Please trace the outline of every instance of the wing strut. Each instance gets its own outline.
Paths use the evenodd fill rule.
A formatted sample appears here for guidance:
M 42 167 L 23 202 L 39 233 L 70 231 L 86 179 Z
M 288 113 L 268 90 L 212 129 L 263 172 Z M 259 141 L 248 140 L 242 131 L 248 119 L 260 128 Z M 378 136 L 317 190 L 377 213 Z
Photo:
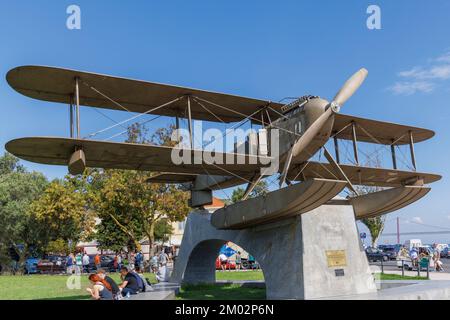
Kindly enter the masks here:
M 243 197 L 242 200 L 246 200 L 250 194 L 261 180 L 261 179 L 263 176 L 263 175 L 256 173 L 255 174 L 247 186 Z
M 339 176 L 347 181 L 347 185 L 352 192 L 354 192 L 357 196 L 359 195 L 357 191 L 352 184 L 349 179 L 340 166 L 335 160 L 325 147 L 323 147 L 324 153 L 325 156 L 335 171 Z

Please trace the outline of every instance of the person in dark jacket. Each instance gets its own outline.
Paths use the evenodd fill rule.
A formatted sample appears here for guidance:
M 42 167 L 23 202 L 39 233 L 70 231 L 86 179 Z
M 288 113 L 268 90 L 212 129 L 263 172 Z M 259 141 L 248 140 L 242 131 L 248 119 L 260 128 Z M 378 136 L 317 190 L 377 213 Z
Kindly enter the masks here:
M 120 271 L 122 282 L 119 286 L 120 289 L 123 296 L 131 295 L 136 294 L 139 292 L 139 285 L 136 276 L 129 271 L 127 267 L 123 266 Z

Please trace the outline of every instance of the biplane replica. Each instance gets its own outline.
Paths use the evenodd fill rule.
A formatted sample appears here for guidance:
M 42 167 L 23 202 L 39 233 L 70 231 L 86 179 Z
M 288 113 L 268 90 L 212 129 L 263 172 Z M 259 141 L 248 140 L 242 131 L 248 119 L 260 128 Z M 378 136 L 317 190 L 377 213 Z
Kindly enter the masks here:
M 243 201 L 218 209 L 211 217 L 211 224 L 218 229 L 240 229 L 301 214 L 330 203 L 353 205 L 356 219 L 371 217 L 395 211 L 420 199 L 430 191 L 428 184 L 439 180 L 442 176 L 416 171 L 414 144 L 434 137 L 434 132 L 420 128 L 360 118 L 341 114 L 340 109 L 362 84 L 368 73 L 366 69 L 361 69 L 348 79 L 331 102 L 315 96 L 304 96 L 286 104 L 188 88 L 43 66 L 22 66 L 10 70 L 7 75 L 9 85 L 23 95 L 40 100 L 68 104 L 70 112 L 70 137 L 31 137 L 15 139 L 6 143 L 6 150 L 20 158 L 37 163 L 68 166 L 70 174 L 81 174 L 86 167 L 141 170 L 153 172 L 148 183 L 172 183 L 182 185 L 191 191 L 190 206 L 196 208 L 212 203 L 212 191 L 247 184 Z M 192 142 L 192 120 L 203 120 L 230 124 L 247 120 L 261 127 L 256 133 L 248 135 L 243 153 L 237 149 L 232 152 L 215 153 L 215 158 L 234 159 L 239 156 L 246 161 L 214 163 L 203 160 L 174 165 L 171 156 L 176 147 L 103 141 L 80 138 L 79 105 L 84 106 L 174 117 L 187 119 L 190 133 L 190 148 L 179 151 L 193 159 L 205 151 L 195 148 Z M 279 129 L 278 150 L 278 171 L 280 188 L 264 196 L 249 198 L 250 193 L 265 175 L 263 168 L 275 156 L 270 153 L 271 131 Z M 360 141 L 388 146 L 392 153 L 392 168 L 363 167 L 359 162 L 358 145 Z M 395 146 L 409 145 L 413 171 L 398 170 Z M 353 144 L 355 165 L 341 164 L 339 150 L 339 140 L 350 140 Z M 359 194 L 357 186 L 380 187 L 378 192 Z M 328 163 L 312 161 L 312 156 L 321 150 Z M 334 140 L 335 152 L 334 157 L 324 146 L 330 139 Z M 351 191 L 351 197 L 337 197 L 346 187 Z

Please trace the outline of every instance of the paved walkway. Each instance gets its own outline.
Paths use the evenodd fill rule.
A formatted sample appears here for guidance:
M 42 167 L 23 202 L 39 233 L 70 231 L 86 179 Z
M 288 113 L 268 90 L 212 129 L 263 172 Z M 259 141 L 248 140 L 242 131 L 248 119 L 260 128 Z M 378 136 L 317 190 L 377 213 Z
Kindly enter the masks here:
M 179 284 L 175 283 L 163 282 L 165 283 L 160 283 L 152 285 L 153 290 L 140 293 L 136 295 L 132 295 L 129 300 L 174 300 L 180 288 Z

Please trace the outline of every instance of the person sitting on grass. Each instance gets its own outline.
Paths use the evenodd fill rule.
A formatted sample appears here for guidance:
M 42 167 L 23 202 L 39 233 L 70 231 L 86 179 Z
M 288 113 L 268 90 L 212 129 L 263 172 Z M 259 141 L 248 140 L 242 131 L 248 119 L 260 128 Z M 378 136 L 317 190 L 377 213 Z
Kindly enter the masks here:
M 119 286 L 120 289 L 123 296 L 136 295 L 139 291 L 139 287 L 138 283 L 137 276 L 133 274 L 129 271 L 127 267 L 123 266 L 120 270 L 120 271 L 122 282 Z
M 142 290 L 143 292 L 148 291 L 153 291 L 153 288 L 149 279 L 144 277 L 143 271 L 144 270 L 139 267 L 137 267 L 136 269 L 135 267 L 134 273 L 141 279 L 142 283 Z
M 113 300 L 113 295 L 111 289 L 111 287 L 109 283 L 103 279 L 102 279 L 96 274 L 92 274 L 88 277 L 93 286 L 92 288 L 87 288 L 87 290 L 91 295 L 93 299 L 98 300 Z
M 106 281 L 110 285 L 114 300 L 120 300 L 122 297 L 120 289 L 116 282 L 110 277 L 107 275 L 104 269 L 100 269 L 97 271 L 97 275 L 102 279 Z

